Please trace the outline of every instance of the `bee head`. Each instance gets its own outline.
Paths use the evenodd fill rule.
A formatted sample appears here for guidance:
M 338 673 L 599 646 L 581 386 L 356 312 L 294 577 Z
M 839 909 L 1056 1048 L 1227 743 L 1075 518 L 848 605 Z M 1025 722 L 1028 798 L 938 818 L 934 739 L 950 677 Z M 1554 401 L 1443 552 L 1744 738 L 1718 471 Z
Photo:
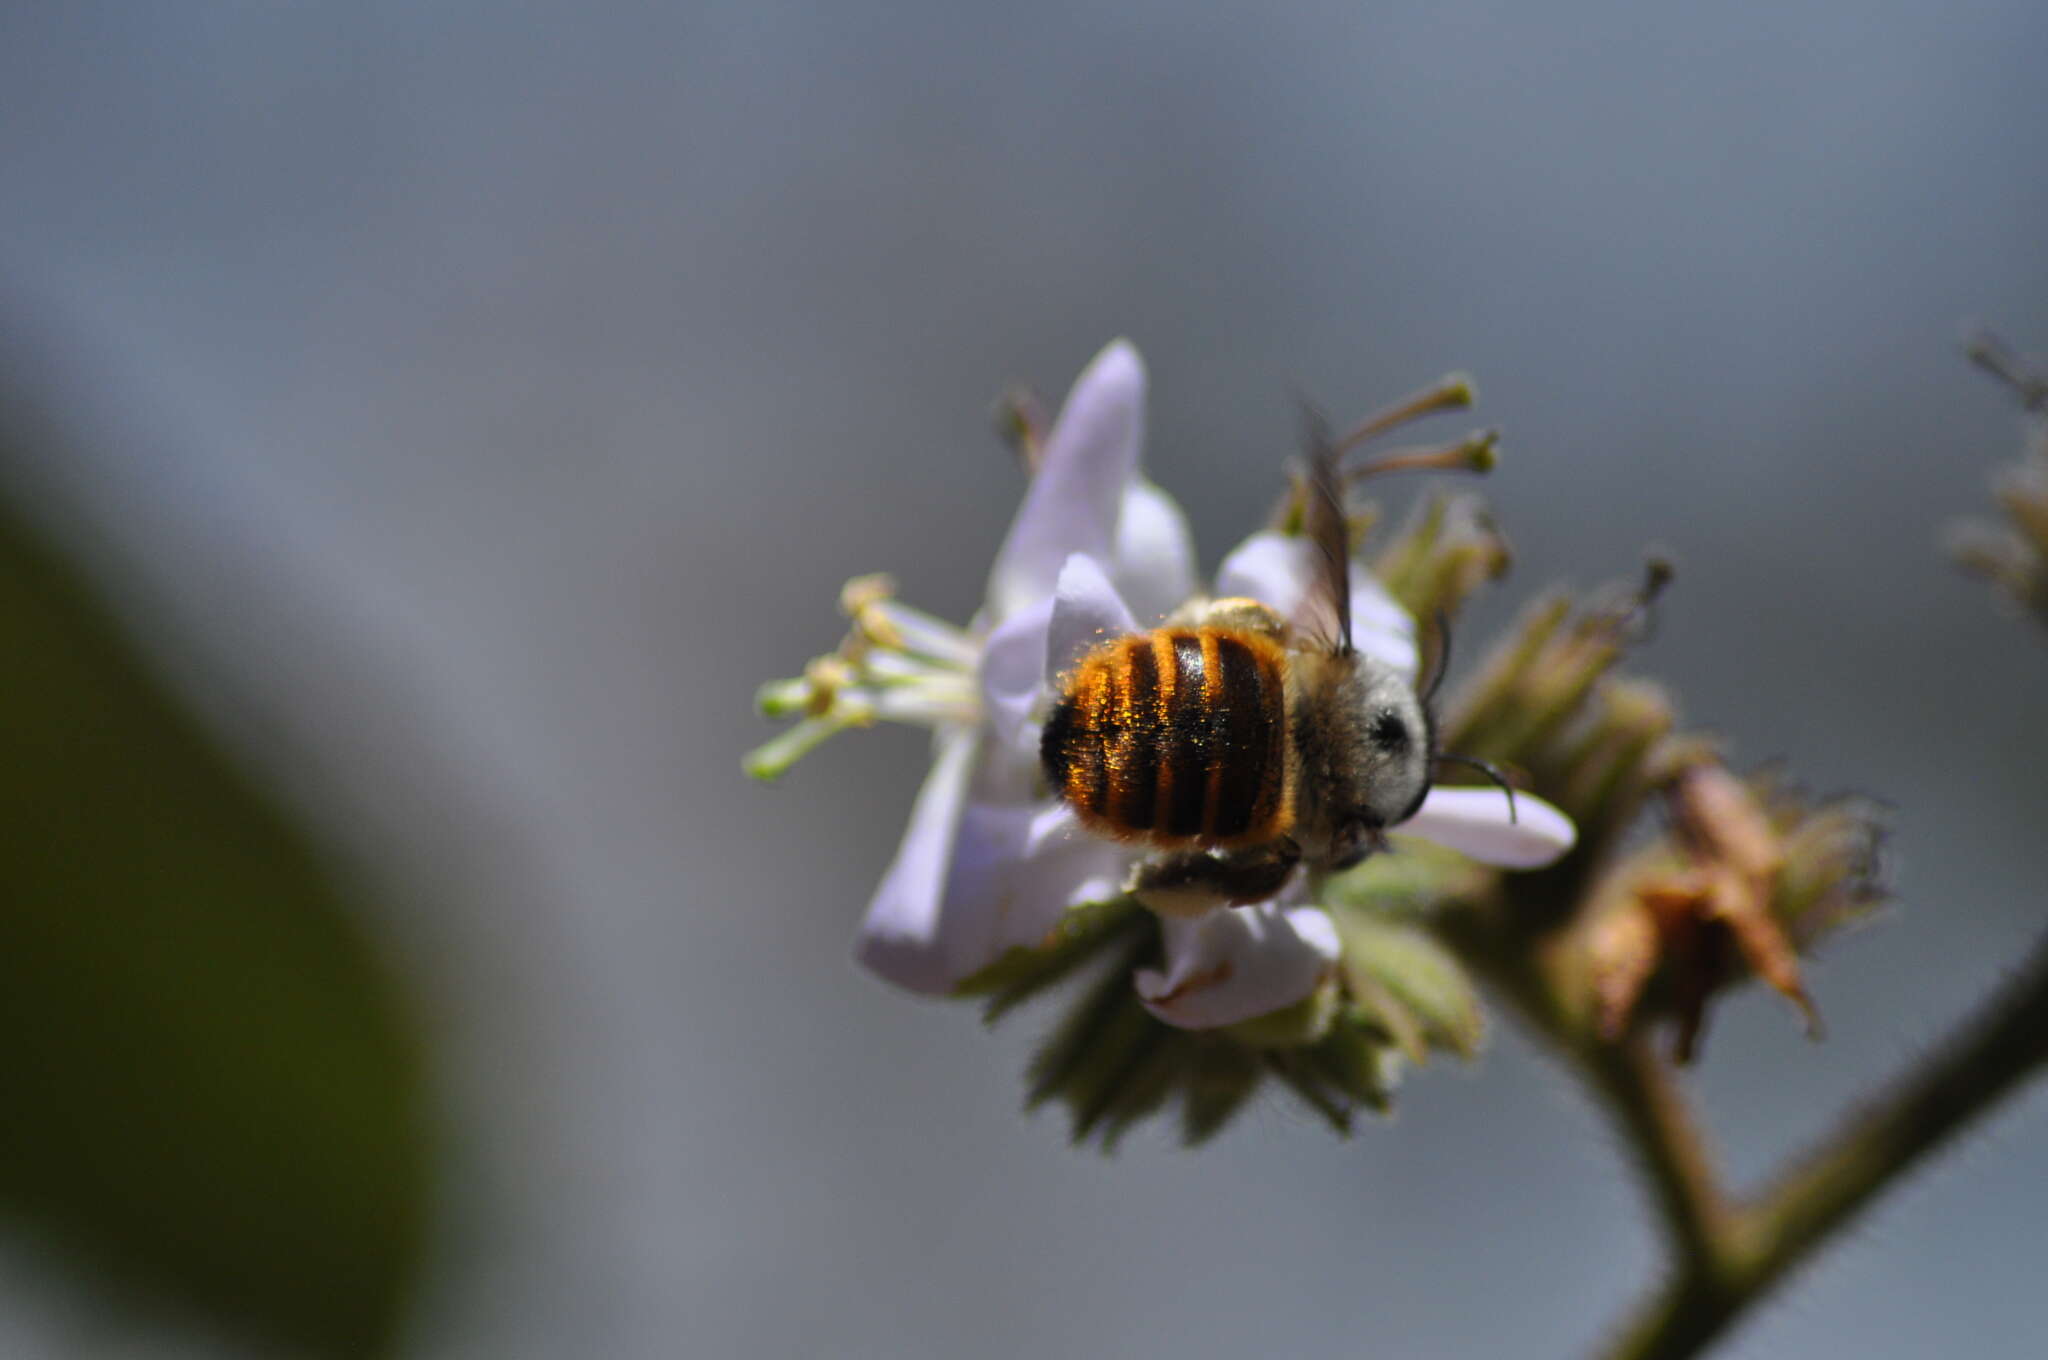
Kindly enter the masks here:
M 1414 815 L 1429 790 L 1434 759 L 1434 738 L 1432 718 L 1413 688 L 1389 668 L 1374 665 L 1367 667 L 1362 735 L 1364 778 L 1359 781 L 1357 804 L 1361 814 L 1381 828 L 1394 826 Z
M 1338 763 L 1328 795 L 1330 845 L 1328 858 L 1334 868 L 1350 867 L 1383 845 L 1383 833 L 1414 815 L 1430 789 L 1435 758 L 1433 725 L 1425 704 L 1402 674 L 1362 654 L 1353 658 L 1345 758 Z

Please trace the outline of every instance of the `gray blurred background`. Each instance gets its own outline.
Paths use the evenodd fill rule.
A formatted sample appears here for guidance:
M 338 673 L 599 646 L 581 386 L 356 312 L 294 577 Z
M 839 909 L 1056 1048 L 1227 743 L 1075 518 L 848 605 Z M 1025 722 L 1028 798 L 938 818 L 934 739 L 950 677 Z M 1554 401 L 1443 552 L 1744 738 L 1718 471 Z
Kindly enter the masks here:
M 1140 1135 L 1113 1162 L 1067 1148 L 1058 1117 L 1020 1117 L 1021 1069 L 1044 1013 L 983 1033 L 972 1011 L 897 995 L 851 964 L 851 929 L 898 836 L 926 749 L 901 730 L 842 738 L 771 789 L 741 779 L 752 688 L 836 641 L 835 590 L 852 573 L 890 569 L 910 599 L 956 619 L 971 611 L 1021 480 L 988 431 L 988 400 L 1017 377 L 1054 394 L 1114 334 L 1137 340 L 1154 375 L 1149 467 L 1185 504 L 1210 565 L 1270 502 L 1297 383 L 1344 417 L 1458 366 L 1475 372 L 1507 457 L 1488 489 L 1519 554 L 1516 572 L 1464 626 L 1465 662 L 1531 592 L 1630 574 L 1653 542 L 1682 564 L 1659 637 L 1639 658 L 1746 762 L 1782 757 L 1816 786 L 1877 792 L 1898 805 L 1899 909 L 1829 949 L 1810 977 L 1832 1034 L 1813 1047 L 1777 998 L 1746 993 L 1721 1011 L 1696 1081 L 1735 1176 L 1750 1184 L 1943 1030 L 2039 929 L 2048 654 L 1937 553 L 1942 525 L 1987 506 L 1986 473 L 2019 451 L 2014 405 L 1956 353 L 1971 319 L 2048 347 L 2048 8 L 1984 4 L 1564 5 L 696 5 L 8 6 L 0 22 L 0 360 L 67 433 L 67 455 L 6 468 L 226 741 L 316 821 L 373 892 L 372 925 L 419 999 L 449 1139 L 433 1268 L 407 1346 L 428 1356 L 1569 1355 L 1584 1352 L 1656 1272 L 1655 1243 L 1614 1139 L 1565 1079 L 1505 1029 L 1479 1065 L 1418 1074 L 1396 1119 L 1345 1142 L 1269 1103 L 1198 1155 Z M 2038 1089 L 1889 1200 L 1724 1347 L 1731 1356 L 2038 1355 L 2048 1195 L 2048 1098 Z M 10 1355 L 210 1354 L 231 1344 L 175 1311 L 115 1304 L 21 1237 L 0 1254 L 0 1352 Z

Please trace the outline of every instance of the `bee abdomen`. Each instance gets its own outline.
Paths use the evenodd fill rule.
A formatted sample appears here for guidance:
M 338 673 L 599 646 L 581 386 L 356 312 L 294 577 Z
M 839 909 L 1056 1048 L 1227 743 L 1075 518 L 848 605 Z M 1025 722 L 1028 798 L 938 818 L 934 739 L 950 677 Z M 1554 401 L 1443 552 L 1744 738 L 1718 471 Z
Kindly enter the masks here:
M 1040 752 L 1049 783 L 1091 827 L 1110 835 L 1141 838 L 1165 845 L 1246 843 L 1268 839 L 1285 831 L 1288 815 L 1284 656 L 1278 644 L 1262 636 L 1225 628 L 1162 629 L 1105 643 L 1077 666 L 1044 729 Z

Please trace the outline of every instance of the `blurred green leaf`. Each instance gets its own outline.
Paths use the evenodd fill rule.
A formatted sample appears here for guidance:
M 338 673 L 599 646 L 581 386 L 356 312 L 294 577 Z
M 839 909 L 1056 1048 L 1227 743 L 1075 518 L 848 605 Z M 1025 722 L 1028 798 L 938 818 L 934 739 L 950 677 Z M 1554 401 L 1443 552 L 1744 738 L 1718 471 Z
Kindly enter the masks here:
M 1069 908 L 1058 925 L 1036 947 L 1014 946 L 990 964 L 955 987 L 956 996 L 987 996 L 984 1020 L 992 1024 L 1011 1009 L 1060 984 L 1088 959 L 1113 943 L 1151 930 L 1150 916 L 1128 896 Z
M 118 1284 L 196 1307 L 251 1337 L 318 1355 L 355 1356 L 387 1352 L 420 1264 L 428 1190 L 428 1144 L 420 1048 L 390 971 L 360 931 L 331 870 L 292 815 L 225 755 L 156 678 L 84 580 L 8 506 L 0 509 L 0 825 L 0 1211 Z
M 1365 1013 L 1382 1025 L 1412 1061 L 1423 1062 L 1431 1046 L 1448 1048 L 1464 1057 L 1476 1052 L 1484 1040 L 1485 1017 L 1474 983 L 1454 955 L 1419 926 L 1378 919 L 1356 910 L 1341 913 L 1336 917 L 1343 944 L 1343 968 L 1352 994 Z
M 1369 1017 L 1356 1007 L 1345 1007 L 1322 1040 L 1304 1052 L 1309 1066 L 1324 1082 L 1343 1092 L 1352 1102 L 1380 1113 L 1390 1112 L 1401 1075 L 1401 1056 L 1398 1048 Z

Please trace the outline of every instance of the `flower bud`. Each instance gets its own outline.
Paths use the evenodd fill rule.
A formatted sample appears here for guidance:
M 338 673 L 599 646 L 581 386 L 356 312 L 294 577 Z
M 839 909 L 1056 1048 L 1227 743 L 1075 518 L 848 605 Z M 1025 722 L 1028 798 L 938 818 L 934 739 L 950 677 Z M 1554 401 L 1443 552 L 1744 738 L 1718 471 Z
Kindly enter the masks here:
M 2048 371 L 2039 362 L 2017 355 L 1995 337 L 1987 334 L 1976 337 L 1967 351 L 1973 360 L 2008 386 L 2021 402 L 2029 423 L 2028 442 L 2020 460 L 1995 477 L 1993 491 L 2007 518 L 2006 526 L 1972 520 L 1951 528 L 1947 536 L 1947 551 L 1965 569 L 1987 580 L 2039 620 L 2048 624 Z
M 1408 611 L 1420 620 L 1454 614 L 1479 587 L 1504 575 L 1511 563 L 1511 548 L 1479 498 L 1472 496 L 1437 496 L 1424 503 L 1374 560 L 1373 572 Z
M 1112 1151 L 1131 1127 L 1177 1106 L 1183 1140 L 1198 1144 L 1221 1130 L 1268 1077 L 1339 1132 L 1348 1133 L 1357 1110 L 1389 1110 L 1406 1055 L 1420 1061 L 1433 1046 L 1469 1054 L 1483 1031 L 1477 999 L 1459 965 L 1446 951 L 1411 926 L 1355 920 L 1344 931 L 1360 951 L 1298 1003 L 1218 1029 L 1182 1029 L 1153 1016 L 1130 984 L 1132 972 L 1158 959 L 1161 947 L 1158 919 L 1127 899 L 1071 910 L 1060 928 L 1035 948 L 1015 948 L 959 991 L 987 996 L 989 1020 L 1071 978 L 1083 965 L 1107 962 L 1101 973 L 1070 996 L 1064 1016 L 1031 1062 L 1028 1106 L 1058 1102 L 1068 1110 L 1071 1138 Z
M 1525 611 L 1518 626 L 1450 703 L 1442 738 L 1444 748 L 1525 772 L 1530 786 L 1549 796 L 1578 824 L 1584 861 L 1631 825 L 1648 791 L 1685 761 L 1698 744 L 1676 745 L 1670 734 L 1676 722 L 1672 705 L 1659 686 L 1611 675 L 1612 669 L 1643 628 L 1653 602 L 1669 579 L 1669 568 L 1654 560 L 1641 585 L 1580 606 L 1562 593 L 1539 601 Z
M 1759 977 L 1802 1011 L 1811 1034 L 1818 1038 L 1819 1018 L 1804 987 L 1797 950 L 1865 910 L 1884 892 L 1878 849 L 1882 839 L 1874 808 L 1858 799 L 1815 803 L 1764 774 L 1744 781 L 1716 762 L 1694 764 L 1673 779 L 1664 791 L 1670 829 L 1608 873 L 1597 888 L 1584 939 L 1589 1000 L 1595 1032 L 1609 1041 L 1660 1013 L 1676 1020 L 1675 1058 L 1685 1062 L 1695 1053 L 1711 997 L 1746 973 Z

